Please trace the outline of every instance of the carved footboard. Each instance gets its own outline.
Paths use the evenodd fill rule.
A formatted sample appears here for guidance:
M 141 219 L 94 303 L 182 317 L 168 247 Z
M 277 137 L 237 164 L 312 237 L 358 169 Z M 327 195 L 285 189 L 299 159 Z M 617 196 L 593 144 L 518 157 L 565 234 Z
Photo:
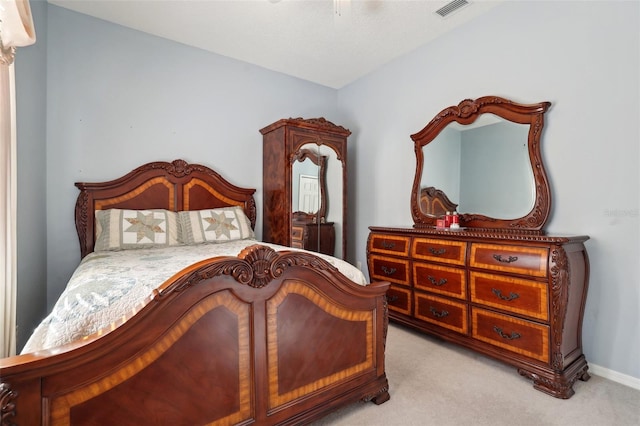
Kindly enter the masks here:
M 345 278 L 332 266 L 314 255 L 297 252 L 276 252 L 264 246 L 257 245 L 246 248 L 239 256 L 213 259 L 192 266 L 164 284 L 148 304 L 116 329 L 55 351 L 24 355 L 0 360 L 1 425 L 118 424 L 160 424 L 183 425 L 210 424 L 296 424 L 307 423 L 347 403 L 359 400 L 371 400 L 380 404 L 389 398 L 384 359 L 387 318 L 385 294 L 389 283 L 359 286 Z

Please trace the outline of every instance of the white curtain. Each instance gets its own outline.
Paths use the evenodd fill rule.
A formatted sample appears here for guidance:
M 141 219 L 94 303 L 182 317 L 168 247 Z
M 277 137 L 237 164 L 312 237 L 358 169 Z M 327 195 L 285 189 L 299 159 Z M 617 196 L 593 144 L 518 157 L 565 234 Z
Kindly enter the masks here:
M 16 122 L 14 60 L 17 47 L 25 46 L 35 43 L 35 31 L 28 0 L 0 0 L 0 310 L 0 357 L 15 355 L 16 349 L 16 296 L 17 292 L 16 269 Z

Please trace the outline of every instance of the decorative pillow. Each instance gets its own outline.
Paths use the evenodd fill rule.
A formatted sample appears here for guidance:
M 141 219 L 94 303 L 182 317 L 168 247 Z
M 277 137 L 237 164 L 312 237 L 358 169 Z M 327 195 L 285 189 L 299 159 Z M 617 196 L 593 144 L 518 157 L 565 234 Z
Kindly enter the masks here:
M 195 211 L 186 211 L 178 212 L 178 216 L 181 228 L 181 236 L 183 244 L 190 245 L 211 242 L 219 243 L 236 240 L 256 238 L 249 220 L 241 207 L 236 206 Z
M 97 236 L 94 251 L 103 251 L 171 246 L 180 245 L 179 230 L 177 213 L 171 211 L 159 209 L 155 210 L 132 210 L 110 209 L 96 212 L 96 224 Z

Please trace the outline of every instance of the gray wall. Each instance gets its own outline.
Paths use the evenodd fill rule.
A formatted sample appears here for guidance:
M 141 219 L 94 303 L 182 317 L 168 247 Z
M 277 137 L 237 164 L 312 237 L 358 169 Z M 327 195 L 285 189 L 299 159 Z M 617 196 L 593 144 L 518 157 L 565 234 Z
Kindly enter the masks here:
M 31 9 L 36 29 L 37 43 L 31 46 L 17 49 L 15 63 L 16 85 L 17 147 L 17 179 L 18 183 L 17 202 L 17 280 L 18 284 L 17 299 L 17 346 L 19 350 L 27 340 L 33 329 L 41 320 L 46 308 L 47 283 L 46 272 L 47 253 L 46 248 L 47 234 L 46 219 L 46 93 L 47 23 L 47 8 L 45 2 L 33 2 Z
M 357 207 L 352 229 L 356 260 L 365 261 L 368 226 L 410 226 L 412 222 L 409 206 L 415 156 L 410 135 L 422 129 L 438 112 L 467 98 L 497 94 L 526 104 L 549 100 L 553 105 L 547 114 L 541 147 L 552 187 L 553 207 L 547 229 L 550 233 L 585 234 L 592 238 L 586 243 L 591 263 L 591 279 L 583 329 L 584 350 L 589 363 L 640 379 L 640 277 L 638 263 L 640 256 L 640 178 L 639 174 L 640 106 L 640 2 L 548 2 L 520 1 L 504 3 L 470 23 L 396 60 L 339 91 L 339 107 L 346 117 L 341 124 L 354 131 L 350 141 L 356 152 L 356 167 L 351 169 L 352 195 L 350 209 Z
M 542 149 L 552 186 L 554 205 L 548 227 L 550 233 L 590 234 L 587 246 L 591 259 L 591 283 L 583 331 L 586 356 L 590 363 L 620 374 L 640 379 L 639 312 L 639 160 L 640 5 L 636 2 L 521 2 L 507 2 L 476 20 L 396 60 L 341 90 L 332 90 L 53 7 L 48 8 L 47 81 L 47 142 L 40 147 L 46 150 L 47 273 L 48 305 L 52 304 L 79 260 L 73 217 L 76 181 L 110 179 L 150 160 L 183 158 L 212 166 L 237 185 L 258 188 L 257 201 L 261 210 L 261 137 L 257 130 L 283 117 L 324 117 L 353 131 L 349 141 L 349 260 L 365 264 L 366 246 L 369 225 L 411 226 L 409 199 L 415 161 L 410 135 L 423 128 L 439 110 L 465 99 L 497 94 L 523 103 L 549 101 L 554 104 L 548 114 Z M 34 208 L 42 208 L 41 200 L 32 202 Z M 30 190 L 24 183 L 18 190 Z

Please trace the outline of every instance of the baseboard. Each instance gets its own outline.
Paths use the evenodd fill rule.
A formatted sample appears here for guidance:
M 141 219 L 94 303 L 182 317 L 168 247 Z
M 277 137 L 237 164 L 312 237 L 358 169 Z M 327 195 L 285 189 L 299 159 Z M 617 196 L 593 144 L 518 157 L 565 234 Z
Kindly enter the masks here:
M 621 384 L 632 388 L 640 391 L 640 379 L 635 377 L 623 374 L 591 363 L 589 363 L 589 372 L 599 376 Z

